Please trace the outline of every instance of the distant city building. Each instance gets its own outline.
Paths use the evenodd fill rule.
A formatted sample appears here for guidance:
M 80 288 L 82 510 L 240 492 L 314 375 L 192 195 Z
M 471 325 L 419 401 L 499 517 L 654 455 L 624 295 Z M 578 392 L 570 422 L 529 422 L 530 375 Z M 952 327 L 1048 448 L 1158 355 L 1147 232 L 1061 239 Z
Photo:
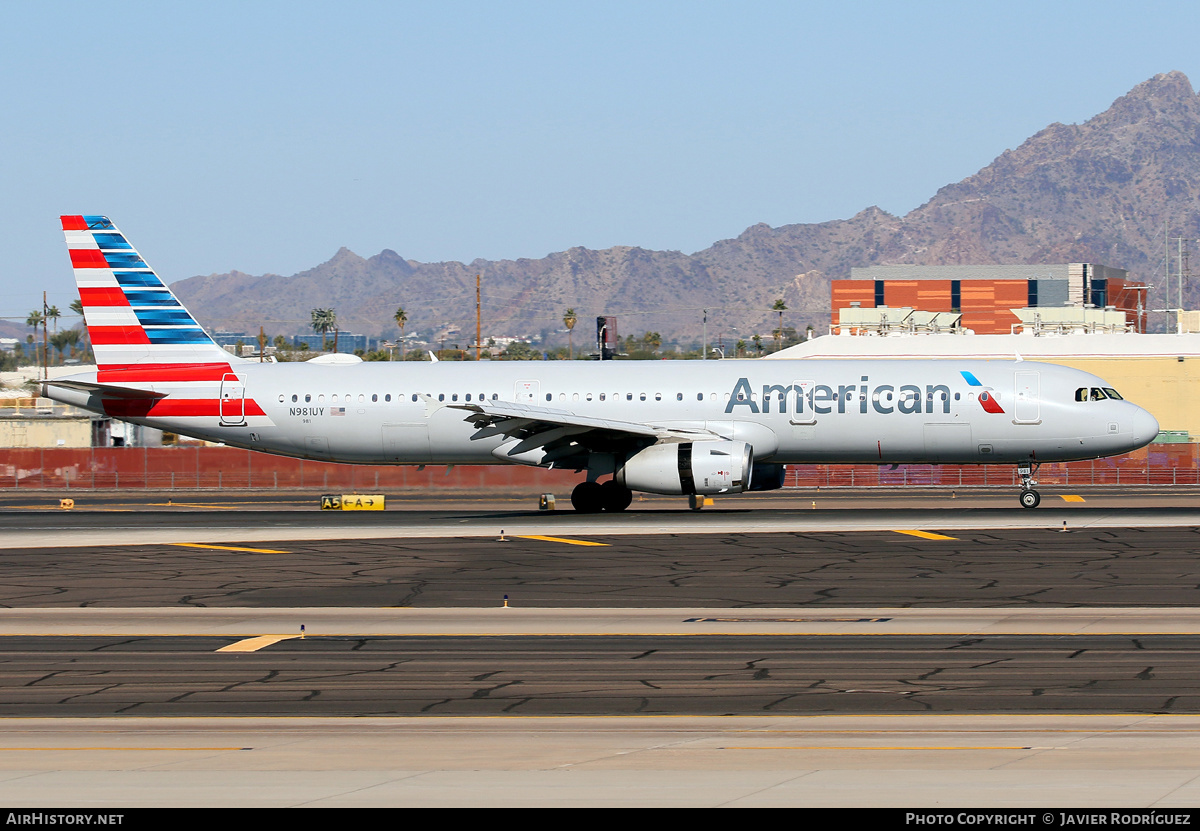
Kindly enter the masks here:
M 370 338 L 366 335 L 344 332 L 339 332 L 337 338 L 337 352 L 341 353 L 352 354 L 359 349 L 367 351 L 373 348 L 375 339 Z M 302 344 L 306 344 L 309 350 L 315 352 L 322 351 L 327 344 L 329 352 L 333 350 L 334 338 L 332 333 L 323 338 L 320 334 L 293 336 L 292 343 L 295 348 L 300 348 Z
M 933 313 L 951 313 L 957 317 L 956 326 L 982 334 L 1011 334 L 1014 328 L 1032 320 L 1033 316 L 1019 314 L 1014 310 L 1033 309 L 1093 308 L 1121 313 L 1127 325 L 1140 332 L 1145 332 L 1145 285 L 1130 280 L 1126 270 L 1088 263 L 1062 264 L 921 266 L 915 265 L 886 265 L 852 269 L 850 280 L 832 281 L 832 308 L 835 321 L 843 318 L 852 327 L 879 316 L 858 311 L 839 317 L 842 310 L 891 309 Z M 1055 318 L 1054 313 L 1040 317 Z

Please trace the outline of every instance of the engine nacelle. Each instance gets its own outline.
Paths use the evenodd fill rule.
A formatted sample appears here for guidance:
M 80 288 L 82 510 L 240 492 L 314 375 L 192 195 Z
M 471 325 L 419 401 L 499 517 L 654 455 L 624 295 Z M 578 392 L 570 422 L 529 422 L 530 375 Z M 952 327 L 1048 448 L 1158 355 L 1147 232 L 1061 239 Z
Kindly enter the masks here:
M 786 469 L 784 465 L 775 463 L 765 463 L 759 462 L 752 465 L 750 484 L 746 491 L 763 491 L 779 489 L 783 487 L 786 474 Z
M 631 490 L 663 494 L 691 494 L 712 495 L 747 490 L 753 465 L 751 446 L 747 443 L 734 441 L 702 441 L 662 444 L 648 447 L 628 458 L 616 472 L 615 481 Z

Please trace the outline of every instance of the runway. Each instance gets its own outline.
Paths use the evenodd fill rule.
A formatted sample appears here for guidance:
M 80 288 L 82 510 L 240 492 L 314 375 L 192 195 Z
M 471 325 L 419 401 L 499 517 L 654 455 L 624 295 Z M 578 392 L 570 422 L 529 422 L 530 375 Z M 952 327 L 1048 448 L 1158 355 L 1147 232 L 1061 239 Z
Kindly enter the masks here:
M 844 495 L 824 506 L 685 511 L 659 501 L 622 515 L 579 516 L 456 501 L 370 515 L 332 514 L 261 498 L 239 507 L 237 495 L 187 502 L 127 494 L 69 513 L 7 495 L 0 509 L 0 747 L 0 799 L 16 804 L 136 805 L 458 804 L 540 804 L 753 805 L 780 804 L 1169 806 L 1195 804 L 1200 693 L 1194 669 L 1200 656 L 1200 515 L 1182 495 L 1102 497 L 1031 511 L 998 506 L 1007 495 L 974 495 L 952 510 Z M 296 773 L 320 773 L 321 789 L 296 787 Z

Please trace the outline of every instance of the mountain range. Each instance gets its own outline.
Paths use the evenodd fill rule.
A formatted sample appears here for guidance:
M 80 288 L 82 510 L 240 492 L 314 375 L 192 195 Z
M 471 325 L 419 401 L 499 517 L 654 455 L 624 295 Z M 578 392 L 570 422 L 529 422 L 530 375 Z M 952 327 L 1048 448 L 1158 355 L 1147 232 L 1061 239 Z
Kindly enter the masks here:
M 343 247 L 328 261 L 292 276 L 233 273 L 191 277 L 171 286 L 206 327 L 256 333 L 261 322 L 270 334 L 306 331 L 312 308 L 334 307 L 342 330 L 395 335 L 394 310 L 403 305 L 409 318 L 405 331 L 430 333 L 447 325 L 462 327 L 464 345 L 474 332 L 476 274 L 483 275 L 485 337 L 562 330 L 562 312 L 573 306 L 582 322 L 597 314 L 618 314 L 621 335 L 658 330 L 667 340 L 700 338 L 702 309 L 710 308 L 709 338 L 735 327 L 744 338 L 756 330 L 768 338 L 778 319 L 769 309 L 778 297 L 786 302 L 785 325 L 824 331 L 829 322 L 829 281 L 849 277 L 851 268 L 880 264 L 990 264 L 1092 262 L 1128 269 L 1134 278 L 1160 285 L 1150 295 L 1151 308 L 1168 304 L 1162 293 L 1165 227 L 1172 237 L 1200 237 L 1200 101 L 1185 74 L 1170 71 L 1143 82 L 1082 125 L 1052 124 L 966 179 L 941 188 L 929 201 L 901 217 L 870 206 L 849 219 L 776 227 L 760 224 L 693 254 L 619 246 L 599 251 L 576 247 L 538 259 L 427 263 L 409 260 L 388 249 L 366 259 Z M 1186 306 L 1195 307 L 1197 291 L 1188 289 Z

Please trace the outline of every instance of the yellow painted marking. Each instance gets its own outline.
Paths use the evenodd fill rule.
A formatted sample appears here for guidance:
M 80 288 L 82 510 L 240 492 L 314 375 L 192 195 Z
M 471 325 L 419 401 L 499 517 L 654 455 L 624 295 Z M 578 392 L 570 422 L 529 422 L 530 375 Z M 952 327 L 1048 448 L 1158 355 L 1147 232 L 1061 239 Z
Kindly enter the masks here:
M 192 548 L 222 550 L 240 552 L 260 553 L 269 554 L 284 554 L 291 553 L 286 551 L 243 547 L 217 545 L 184 543 L 177 543 L 175 544 L 168 544 L 177 547 L 187 547 Z
M 249 638 L 239 641 L 216 650 L 218 652 L 236 652 L 241 653 L 254 652 L 281 641 L 298 637 L 298 635 L 266 635 Z
M 539 535 L 517 535 L 523 539 L 530 539 L 586 546 L 608 546 L 609 544 L 598 542 L 556 537 Z
M 917 530 L 897 530 L 893 532 L 933 540 L 956 540 L 957 538 L 939 534 Z
M 1061 495 L 1062 499 L 1067 502 L 1085 502 L 1084 498 L 1078 495 Z
M 147 503 L 152 507 L 179 507 L 232 510 L 239 510 L 240 506 L 236 504 L 194 503 L 173 502 L 168 503 Z

